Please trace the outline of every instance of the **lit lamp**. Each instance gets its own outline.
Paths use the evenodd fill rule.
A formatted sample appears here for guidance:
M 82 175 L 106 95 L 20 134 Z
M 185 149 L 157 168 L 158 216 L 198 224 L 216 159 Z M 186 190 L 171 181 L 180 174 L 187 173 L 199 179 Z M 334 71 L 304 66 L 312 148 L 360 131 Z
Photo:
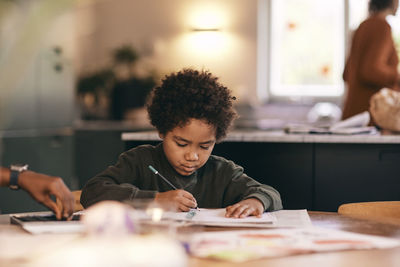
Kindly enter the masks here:
M 181 56 L 183 62 L 189 62 L 189 66 L 192 62 L 196 62 L 201 65 L 213 66 L 220 63 L 219 58 L 230 53 L 235 44 L 232 40 L 232 35 L 225 29 L 229 29 L 229 23 L 230 19 L 227 6 L 219 1 L 192 1 L 193 5 L 188 6 L 184 13 L 184 18 L 186 30 L 180 37 L 179 48 L 179 56 Z
M 221 30 L 217 28 L 216 28 L 193 28 L 192 31 L 197 32 L 216 32 Z
M 189 49 L 191 54 L 196 55 L 200 58 L 214 58 L 223 51 L 226 43 L 226 39 L 222 33 L 221 29 L 225 23 L 226 19 L 223 12 L 223 9 L 219 9 L 214 6 L 205 7 L 193 9 L 193 13 L 191 13 L 188 19 L 191 33 L 188 37 L 187 49 Z
M 200 32 L 211 32 L 220 31 L 220 29 L 225 19 L 223 15 L 220 11 L 215 8 L 209 7 L 205 7 L 202 9 L 197 9 L 190 17 L 190 24 L 192 27 L 192 31 Z

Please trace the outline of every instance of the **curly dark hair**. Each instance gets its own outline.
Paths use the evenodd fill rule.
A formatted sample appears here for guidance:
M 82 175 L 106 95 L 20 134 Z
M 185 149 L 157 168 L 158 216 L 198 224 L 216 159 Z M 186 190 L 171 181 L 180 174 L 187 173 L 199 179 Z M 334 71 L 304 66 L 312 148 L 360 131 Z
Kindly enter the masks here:
M 393 7 L 394 3 L 394 1 L 398 1 L 396 0 L 370 0 L 369 3 L 369 12 L 373 13 L 377 12 Z
M 178 126 L 184 126 L 192 119 L 204 120 L 215 127 L 216 131 L 216 138 L 217 142 L 224 138 L 233 121 L 238 116 L 233 107 L 233 102 L 236 98 L 231 95 L 231 91 L 226 87 L 219 83 L 217 78 L 207 71 L 200 71 L 188 68 L 165 76 L 160 86 L 154 88 L 151 93 L 147 105 L 148 114 L 152 125 L 156 127 L 160 134 L 165 134 Z

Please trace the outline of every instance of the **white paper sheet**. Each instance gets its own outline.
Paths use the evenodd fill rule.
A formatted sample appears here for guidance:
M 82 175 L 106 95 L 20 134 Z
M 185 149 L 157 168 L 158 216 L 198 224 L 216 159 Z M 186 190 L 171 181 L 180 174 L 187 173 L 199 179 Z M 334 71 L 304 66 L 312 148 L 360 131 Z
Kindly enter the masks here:
M 225 209 L 220 209 L 200 209 L 196 211 L 196 215 L 191 218 L 187 218 L 188 212 L 166 212 L 163 218 L 182 221 L 187 221 L 201 223 L 246 223 L 267 224 L 272 224 L 277 219 L 269 213 L 263 213 L 261 217 L 251 216 L 244 218 L 229 218 L 225 217 L 225 213 L 226 213 Z
M 271 213 L 271 215 L 276 217 L 276 222 L 275 220 L 271 226 L 272 227 L 308 227 L 312 226 L 312 223 L 310 218 L 306 209 L 301 209 L 303 210 L 282 210 L 276 211 Z
M 330 130 L 335 131 L 333 130 L 341 129 L 345 128 L 366 127 L 370 121 L 370 115 L 368 111 L 364 111 L 364 112 L 357 114 L 345 120 L 340 121 L 336 123 L 330 127 Z
M 62 221 L 58 222 L 54 222 L 36 223 L 27 223 L 22 226 L 22 228 L 29 232 L 33 234 L 73 234 L 82 233 L 86 230 L 85 229 L 83 224 L 79 222 L 67 222 Z
M 267 228 L 290 227 L 308 227 L 313 225 L 306 210 L 283 210 L 272 212 L 265 212 L 261 218 L 253 216 L 242 218 L 225 218 L 225 209 L 200 209 L 195 216 L 191 219 L 186 218 L 187 212 L 167 212 L 163 215 L 163 219 L 184 222 L 188 225 L 200 225 L 226 227 L 248 227 Z

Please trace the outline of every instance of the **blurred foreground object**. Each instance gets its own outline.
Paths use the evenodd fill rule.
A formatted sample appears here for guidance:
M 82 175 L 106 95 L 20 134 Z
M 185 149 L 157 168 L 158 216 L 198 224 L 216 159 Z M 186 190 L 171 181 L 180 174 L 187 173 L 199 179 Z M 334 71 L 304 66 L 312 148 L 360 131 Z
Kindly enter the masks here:
M 46 253 L 34 254 L 25 266 L 33 267 L 40 266 L 40 267 L 55 266 L 63 267 L 88 266 L 104 267 L 109 266 L 119 266 L 126 267 L 130 266 L 153 267 L 183 267 L 187 266 L 187 256 L 183 247 L 177 240 L 168 235 L 148 233 L 144 234 L 139 230 L 141 222 L 136 209 L 129 205 L 114 201 L 103 201 L 85 210 L 83 217 L 81 219 L 86 229 L 86 235 L 74 239 L 59 246 L 56 246 Z
M 378 92 L 371 97 L 370 104 L 370 112 L 372 117 L 377 125 L 383 129 L 393 131 L 400 132 L 400 93 L 393 90 L 387 88 L 383 88 Z
M 82 219 L 84 225 L 87 233 L 91 235 L 106 236 L 122 236 L 127 234 L 131 234 L 137 232 L 133 209 L 127 205 L 120 203 L 116 201 L 103 201 L 87 209 Z
M 111 266 L 126 267 L 138 266 L 143 267 L 183 267 L 187 266 L 187 257 L 183 248 L 176 240 L 171 239 L 158 235 L 148 235 L 144 236 L 138 235 L 125 235 L 127 236 L 109 237 L 97 237 L 91 236 L 83 238 L 78 238 L 59 247 L 56 247 L 47 253 L 33 257 L 32 261 L 23 266 L 36 267 L 48 267 L 52 266 L 65 267 L 75 267 L 79 266 L 92 267 L 107 267 Z
M 125 203 L 121 203 L 117 201 L 103 201 L 96 204 L 85 210 L 82 220 L 87 234 L 95 236 L 125 236 L 130 234 L 143 235 L 162 235 L 174 237 L 175 233 L 175 228 L 171 223 L 167 222 L 161 221 L 164 213 L 164 208 L 156 203 L 151 199 L 135 199 L 134 201 L 130 201 Z

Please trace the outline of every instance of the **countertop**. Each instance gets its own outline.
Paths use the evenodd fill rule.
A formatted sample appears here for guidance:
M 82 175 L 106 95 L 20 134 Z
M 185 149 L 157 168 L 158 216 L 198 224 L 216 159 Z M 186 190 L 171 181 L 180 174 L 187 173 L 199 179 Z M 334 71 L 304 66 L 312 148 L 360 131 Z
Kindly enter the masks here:
M 233 142 L 261 142 L 294 143 L 349 143 L 394 144 L 400 144 L 400 135 L 382 135 L 381 133 L 373 134 L 344 135 L 322 134 L 288 134 L 281 130 L 274 131 L 252 130 L 241 130 L 237 129 L 230 132 L 224 141 Z M 142 132 L 126 132 L 122 133 L 121 137 L 123 141 L 156 141 L 160 140 L 157 131 L 146 131 Z

